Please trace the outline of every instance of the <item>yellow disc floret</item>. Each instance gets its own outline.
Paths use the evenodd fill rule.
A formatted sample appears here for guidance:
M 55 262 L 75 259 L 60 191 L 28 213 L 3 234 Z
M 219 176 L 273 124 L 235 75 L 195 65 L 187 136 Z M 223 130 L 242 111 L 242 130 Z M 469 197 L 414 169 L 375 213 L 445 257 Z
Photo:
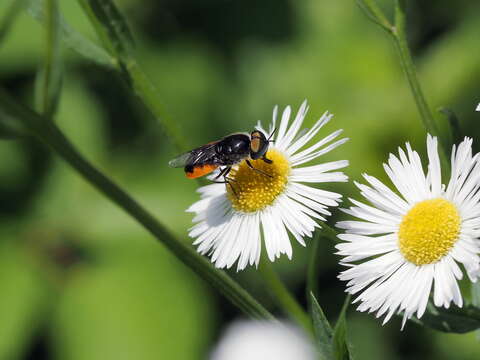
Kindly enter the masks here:
M 398 232 L 400 250 L 405 259 L 416 265 L 424 265 L 434 263 L 439 260 L 449 252 L 457 240 L 460 232 L 461 219 L 457 209 L 454 204 L 447 200 L 440 198 L 420 202 L 413 206 L 403 218 Z
M 274 149 L 270 149 L 265 156 L 272 161 L 271 165 L 262 160 L 249 160 L 253 167 L 259 171 L 256 171 L 247 165 L 246 161 L 242 161 L 237 168 L 233 168 L 228 176 L 230 183 L 227 187 L 227 194 L 235 210 L 243 212 L 253 212 L 261 210 L 273 203 L 276 198 L 284 191 L 287 183 L 290 170 L 290 164 L 286 157 L 280 152 Z

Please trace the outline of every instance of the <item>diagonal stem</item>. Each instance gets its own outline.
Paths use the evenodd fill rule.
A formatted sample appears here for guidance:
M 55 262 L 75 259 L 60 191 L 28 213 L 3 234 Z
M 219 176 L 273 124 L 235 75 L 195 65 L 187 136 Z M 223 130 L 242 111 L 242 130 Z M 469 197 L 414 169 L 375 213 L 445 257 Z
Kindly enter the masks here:
M 309 317 L 302 307 L 299 304 L 280 279 L 274 270 L 268 258 L 266 257 L 265 252 L 262 252 L 259 270 L 262 275 L 264 280 L 278 305 L 300 326 L 304 328 L 307 333 L 311 334 L 313 330 L 311 321 Z
M 74 147 L 55 124 L 27 108 L 15 102 L 10 95 L 0 88 L 0 109 L 24 124 L 31 133 L 46 144 L 99 191 L 135 219 L 159 241 L 163 243 L 174 255 L 215 288 L 246 314 L 256 319 L 274 319 L 274 317 L 244 289 L 224 272 L 217 269 L 206 259 L 197 253 L 194 249 L 178 240 L 146 210 L 121 188 L 87 161 Z

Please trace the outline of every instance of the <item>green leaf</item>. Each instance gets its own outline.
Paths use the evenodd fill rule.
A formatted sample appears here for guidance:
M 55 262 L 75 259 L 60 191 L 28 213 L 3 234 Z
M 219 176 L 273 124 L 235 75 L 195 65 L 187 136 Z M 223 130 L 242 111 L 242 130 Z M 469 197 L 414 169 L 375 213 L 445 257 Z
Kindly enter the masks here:
M 213 305 L 213 293 L 190 272 L 179 263 L 173 261 L 165 250 L 147 241 L 148 237 L 140 231 L 135 230 L 123 235 L 113 234 L 107 239 L 113 241 L 108 245 L 98 246 L 89 249 L 99 262 L 80 264 L 73 270 L 52 316 L 50 332 L 54 351 L 58 359 L 72 360 L 135 359 L 147 360 L 162 359 L 188 360 L 201 358 L 213 334 L 216 314 Z M 180 340 L 182 345 L 178 346 Z
M 60 33 L 60 15 L 57 0 L 44 0 L 43 5 L 46 33 L 46 48 L 44 60 L 42 66 L 37 75 L 35 90 L 36 90 L 36 102 L 38 111 L 43 114 L 47 118 L 51 119 L 53 116 L 57 107 L 61 91 L 62 75 L 62 63 L 60 43 L 61 34 Z
M 15 244 L 19 243 L 20 238 L 8 238 L 6 234 L 0 234 L 0 289 L 1 293 L 0 300 L 0 359 L 25 359 L 25 351 L 46 320 L 50 306 L 49 302 L 53 300 L 48 284 L 39 269 L 34 263 L 30 254 Z
M 71 49 L 90 60 L 102 66 L 115 67 L 117 64 L 116 60 L 103 49 L 89 40 L 72 28 L 70 26 L 64 19 L 60 13 L 59 19 L 59 23 L 62 41 Z M 35 19 L 44 25 L 46 21 L 43 11 L 43 0 L 29 0 L 28 13 Z
M 347 340 L 346 314 L 350 301 L 350 295 L 347 295 L 344 302 L 342 309 L 334 329 L 332 342 L 334 358 L 337 360 L 347 360 L 351 358 L 349 347 Z
M 317 348 L 319 353 L 320 359 L 325 360 L 333 359 L 333 355 L 332 342 L 333 332 L 330 324 L 325 316 L 325 315 L 314 295 L 312 291 L 310 294 L 311 304 L 311 310 L 314 328 L 315 337 L 317 344 Z
M 476 282 L 471 284 L 471 297 L 472 305 L 473 305 L 478 308 L 480 308 L 480 282 L 478 281 Z M 480 342 L 480 330 L 477 330 L 476 333 L 477 338 Z
M 14 22 L 21 11 L 26 0 L 11 0 L 11 3 L 4 15 L 0 20 L 0 45 L 6 37 Z
M 122 60 L 128 59 L 133 48 L 134 41 L 126 21 L 115 5 L 112 0 L 78 0 L 89 17 L 97 32 L 106 47 L 107 46 L 112 54 Z
M 435 307 L 430 303 L 425 313 L 420 320 L 412 318 L 412 321 L 417 323 L 443 332 L 452 333 L 465 333 L 480 329 L 480 308 L 473 305 L 467 305 L 462 308 L 454 307 L 447 309 Z
M 0 110 L 0 139 L 14 139 L 26 135 L 26 131 L 22 124 L 21 124 L 13 118 Z

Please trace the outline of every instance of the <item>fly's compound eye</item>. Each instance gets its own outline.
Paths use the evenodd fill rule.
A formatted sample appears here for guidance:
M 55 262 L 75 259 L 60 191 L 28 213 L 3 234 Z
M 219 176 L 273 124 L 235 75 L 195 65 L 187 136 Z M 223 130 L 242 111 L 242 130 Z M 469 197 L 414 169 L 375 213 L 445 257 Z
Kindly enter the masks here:
M 255 131 L 251 133 L 250 150 L 250 157 L 254 160 L 258 159 L 264 156 L 266 153 L 268 149 L 269 143 L 267 139 L 263 133 L 259 131 Z

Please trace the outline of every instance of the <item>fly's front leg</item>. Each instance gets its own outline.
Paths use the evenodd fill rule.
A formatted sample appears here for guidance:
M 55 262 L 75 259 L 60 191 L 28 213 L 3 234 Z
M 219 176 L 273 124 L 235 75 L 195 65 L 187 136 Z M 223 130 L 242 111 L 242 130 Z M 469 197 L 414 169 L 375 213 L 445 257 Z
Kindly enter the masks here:
M 261 158 L 264 162 L 268 164 L 272 164 L 273 162 L 273 161 L 267 158 L 266 155 L 262 155 L 264 156 Z
M 253 166 L 249 160 L 247 160 L 249 159 L 245 160 L 247 165 L 253 170 L 265 176 L 272 178 L 272 175 L 269 174 L 261 170 L 254 167 Z M 272 161 L 270 160 L 269 160 L 270 162 Z

